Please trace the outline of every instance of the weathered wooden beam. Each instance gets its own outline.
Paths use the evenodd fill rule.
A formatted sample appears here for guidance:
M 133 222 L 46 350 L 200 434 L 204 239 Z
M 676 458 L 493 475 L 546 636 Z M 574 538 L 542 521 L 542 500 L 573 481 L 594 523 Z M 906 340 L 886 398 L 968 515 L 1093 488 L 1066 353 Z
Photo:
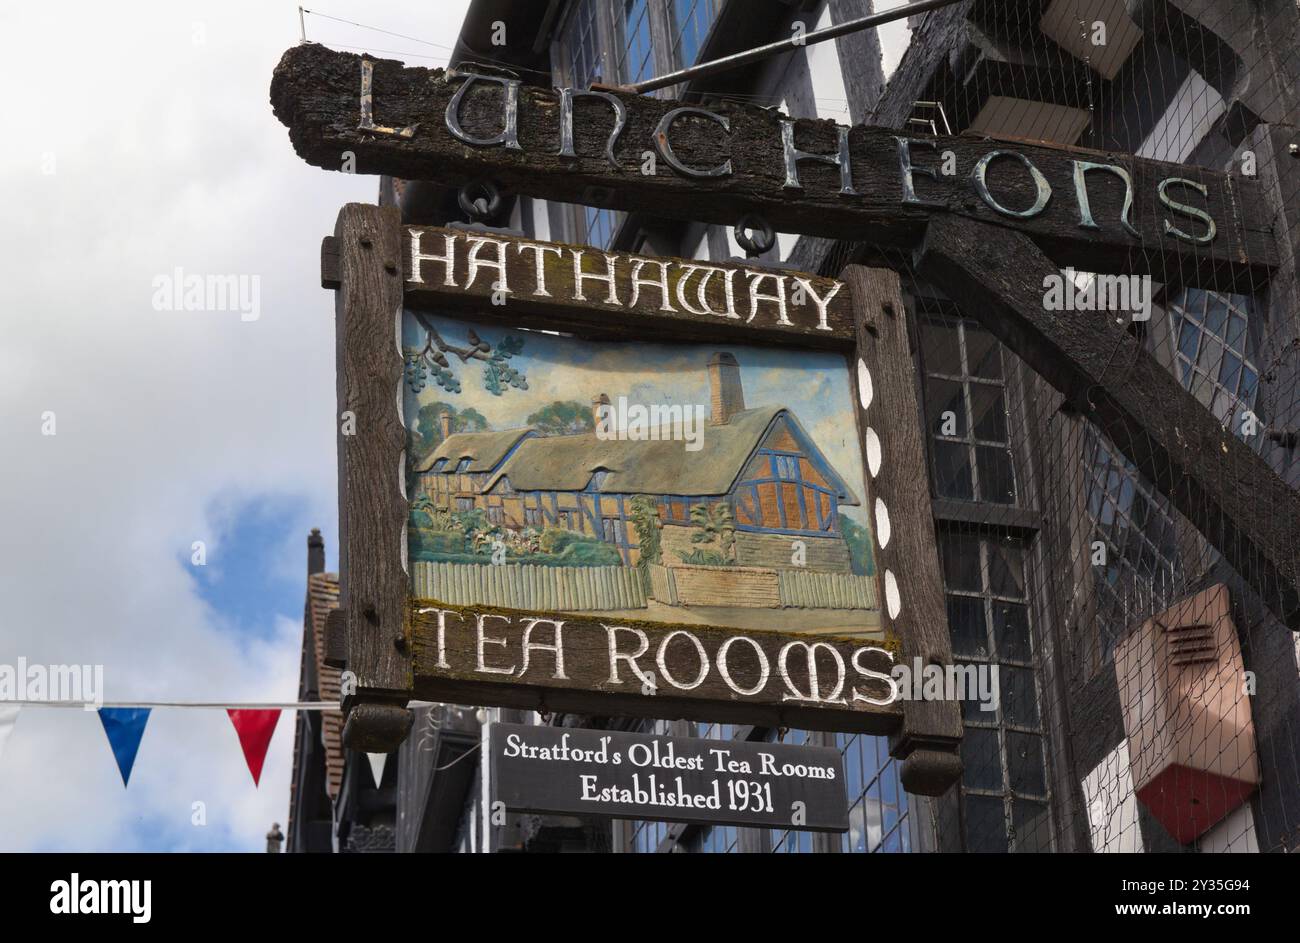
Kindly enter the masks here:
M 853 384 L 859 419 L 859 437 L 867 476 L 868 506 L 885 627 L 901 640 L 900 662 L 911 670 L 914 665 L 947 667 L 953 663 L 951 649 L 916 387 L 916 379 L 898 273 L 889 270 L 850 266 L 841 273 L 852 293 L 856 321 L 857 347 Z M 916 699 L 906 703 L 904 722 L 891 741 L 891 754 L 903 759 L 902 781 L 909 792 L 938 796 L 959 778 L 962 767 L 957 751 L 963 731 L 958 701 Z
M 1045 306 L 1044 277 L 1056 268 L 1025 236 L 968 220 L 945 219 L 933 221 L 917 258 L 918 273 L 961 302 L 964 313 L 979 320 L 1104 431 L 1114 444 L 1235 568 L 1283 624 L 1300 630 L 1300 493 L 1292 489 L 1231 430 L 1225 428 L 1108 312 L 1053 311 Z
M 408 307 L 467 310 L 479 317 L 497 315 L 516 327 L 595 329 L 611 336 L 646 335 L 648 331 L 670 331 L 675 339 L 715 339 L 793 343 L 801 347 L 844 347 L 852 344 L 854 335 L 852 304 L 842 282 L 805 273 L 668 257 L 649 257 L 515 237 L 500 232 L 413 226 L 402 227 L 405 301 Z
M 889 734 L 899 727 L 905 708 L 889 678 L 894 661 L 879 641 L 689 624 L 669 624 L 622 619 L 594 620 L 590 615 L 521 611 L 491 607 L 457 606 L 419 598 L 410 602 L 415 697 L 427 700 L 608 716 L 625 715 Z
M 403 367 L 397 336 L 401 300 L 399 215 L 396 209 L 349 203 L 339 212 L 334 238 L 337 254 L 336 325 L 339 522 L 340 610 L 346 623 L 347 671 L 355 677 L 355 693 L 345 696 L 345 740 L 351 748 L 388 753 L 399 745 L 414 718 L 406 707 L 412 688 L 407 639 L 408 578 L 402 563 L 407 506 L 400 489 L 401 471 L 397 463 L 405 444 L 405 430 L 398 413 L 397 398 Z
M 811 120 L 792 121 L 772 111 L 729 101 L 708 112 L 680 109 L 680 102 L 609 92 L 572 98 L 572 156 L 561 156 L 561 94 L 555 90 L 510 86 L 493 79 L 415 68 L 304 44 L 286 51 L 272 78 L 271 100 L 299 155 L 315 166 L 455 184 L 491 176 L 513 193 L 729 225 L 757 210 L 777 229 L 910 248 L 918 242 L 929 218 L 965 217 L 1024 232 L 1062 263 L 1087 271 L 1145 272 L 1222 286 L 1234 280 L 1263 281 L 1277 261 L 1270 220 L 1255 182 L 1213 171 L 1097 152 L 998 142 L 972 136 L 919 138 L 904 159 L 894 130 Z M 1123 224 L 1127 189 L 1121 175 L 1132 181 L 1131 232 Z M 361 97 L 363 70 L 370 73 L 369 97 Z M 625 121 L 616 135 L 616 103 Z

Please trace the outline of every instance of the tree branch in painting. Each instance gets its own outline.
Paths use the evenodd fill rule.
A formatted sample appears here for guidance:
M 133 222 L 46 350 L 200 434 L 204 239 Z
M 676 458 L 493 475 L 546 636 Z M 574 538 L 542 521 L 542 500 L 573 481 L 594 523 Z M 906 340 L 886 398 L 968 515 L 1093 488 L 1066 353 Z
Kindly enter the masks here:
M 526 376 L 509 364 L 510 359 L 522 351 L 525 341 L 516 335 L 506 334 L 494 347 L 482 338 L 471 328 L 467 330 L 467 344 L 457 344 L 446 340 L 425 314 L 415 311 L 414 317 L 427 334 L 423 348 L 404 348 L 406 382 L 413 392 L 420 393 L 430 380 L 449 393 L 461 393 L 462 386 L 453 369 L 448 354 L 458 359 L 463 366 L 475 361 L 483 362 L 483 386 L 489 392 L 499 397 L 509 388 L 528 389 Z

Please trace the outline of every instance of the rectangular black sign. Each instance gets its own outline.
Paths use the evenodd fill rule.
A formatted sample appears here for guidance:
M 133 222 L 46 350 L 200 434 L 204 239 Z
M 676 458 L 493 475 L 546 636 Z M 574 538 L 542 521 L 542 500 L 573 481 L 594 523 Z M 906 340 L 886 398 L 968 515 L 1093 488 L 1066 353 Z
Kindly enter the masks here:
M 848 811 L 842 757 L 834 748 L 650 735 L 610 731 L 496 723 L 490 729 L 492 796 L 509 810 L 633 819 L 839 832 L 848 831 Z

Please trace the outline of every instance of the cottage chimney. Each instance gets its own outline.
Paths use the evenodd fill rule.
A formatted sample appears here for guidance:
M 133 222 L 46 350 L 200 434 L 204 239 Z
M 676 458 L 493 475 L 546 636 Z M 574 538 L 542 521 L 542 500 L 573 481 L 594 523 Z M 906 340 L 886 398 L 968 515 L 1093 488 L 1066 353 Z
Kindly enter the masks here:
M 452 422 L 452 417 L 449 410 L 444 410 L 439 415 L 439 420 L 442 439 L 444 441 L 451 436 Z
M 610 399 L 607 394 L 602 393 L 598 396 L 593 398 L 591 402 L 592 412 L 592 417 L 595 428 L 599 429 L 602 422 L 602 411 L 606 409 L 610 406 Z
M 308 557 L 308 576 L 323 572 L 325 568 L 325 552 L 323 538 L 319 529 L 313 527 L 307 539 Z
M 745 409 L 744 399 L 738 363 L 734 355 L 726 352 L 717 352 L 712 355 L 708 362 L 708 367 L 711 401 L 711 424 L 718 425 L 727 424 L 732 416 Z

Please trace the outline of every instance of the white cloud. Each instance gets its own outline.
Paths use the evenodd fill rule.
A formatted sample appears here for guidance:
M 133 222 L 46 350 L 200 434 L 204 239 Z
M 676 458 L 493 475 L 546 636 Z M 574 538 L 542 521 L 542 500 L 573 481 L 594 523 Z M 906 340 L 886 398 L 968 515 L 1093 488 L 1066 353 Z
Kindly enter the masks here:
M 7 219 L 0 229 L 0 434 L 6 447 L 0 467 L 0 662 L 104 663 L 108 699 L 294 699 L 301 633 L 297 612 L 266 613 L 260 642 L 232 634 L 198 595 L 187 563 L 191 543 L 220 531 L 216 501 L 272 494 L 302 497 L 334 550 L 333 301 L 318 285 L 319 245 L 343 202 L 374 200 L 377 178 L 325 173 L 299 161 L 267 101 L 271 72 L 282 51 L 297 40 L 297 12 L 289 4 L 176 2 L 118 5 L 85 2 L 59 5 L 8 4 L 0 15 L 6 67 L 18 80 L 6 109 L 12 133 L 0 151 L 0 199 Z M 77 710 L 27 709 L 0 762 L 0 848 L 260 847 L 271 821 L 285 822 L 294 717 L 281 717 L 260 789 L 254 790 L 229 721 L 221 711 L 154 711 L 128 791 L 123 789 L 97 717 Z M 150 281 L 178 266 L 191 273 L 260 275 L 261 318 L 243 323 L 237 313 L 157 312 Z M 421 7 L 393 1 L 330 11 L 451 46 L 464 4 Z M 310 36 L 436 55 L 438 50 L 309 18 Z M 303 571 L 304 533 L 285 535 L 292 568 Z M 189 825 L 193 801 L 207 801 L 208 827 Z M 56 413 L 57 436 L 40 435 L 45 411 Z

